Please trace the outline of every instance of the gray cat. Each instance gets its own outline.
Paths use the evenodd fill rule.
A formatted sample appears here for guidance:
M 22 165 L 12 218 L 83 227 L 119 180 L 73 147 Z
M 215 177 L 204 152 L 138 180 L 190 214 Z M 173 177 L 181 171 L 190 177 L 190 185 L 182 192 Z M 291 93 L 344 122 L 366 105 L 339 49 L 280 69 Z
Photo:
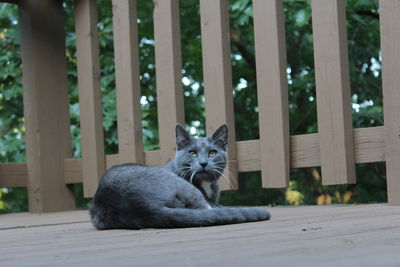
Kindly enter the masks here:
M 161 167 L 149 167 L 138 164 L 126 164 L 115 166 L 108 170 L 102 178 L 94 198 L 90 213 L 93 225 L 98 229 L 114 229 L 119 228 L 128 229 L 161 228 L 196 227 L 269 220 L 270 216 L 267 211 L 254 208 L 230 208 L 218 206 L 219 190 L 218 181 L 227 163 L 226 149 L 228 134 L 228 129 L 226 125 L 220 126 L 211 137 L 199 138 L 194 138 L 189 135 L 182 126 L 177 124 L 176 131 L 177 152 L 173 160 Z

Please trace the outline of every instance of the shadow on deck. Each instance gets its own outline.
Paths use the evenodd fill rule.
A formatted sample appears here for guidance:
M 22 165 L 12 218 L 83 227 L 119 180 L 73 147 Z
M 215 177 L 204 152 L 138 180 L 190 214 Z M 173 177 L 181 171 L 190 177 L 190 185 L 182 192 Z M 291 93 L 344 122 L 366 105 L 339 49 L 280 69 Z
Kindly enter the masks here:
M 400 266 L 400 207 L 383 204 L 371 205 L 346 205 L 279 207 L 268 208 L 272 215 L 272 221 L 211 227 L 164 230 L 151 229 L 138 231 L 128 230 L 97 231 L 91 225 L 87 211 L 77 211 L 41 214 L 16 214 L 0 215 L 0 266 L 77 266 L 257 266 Z

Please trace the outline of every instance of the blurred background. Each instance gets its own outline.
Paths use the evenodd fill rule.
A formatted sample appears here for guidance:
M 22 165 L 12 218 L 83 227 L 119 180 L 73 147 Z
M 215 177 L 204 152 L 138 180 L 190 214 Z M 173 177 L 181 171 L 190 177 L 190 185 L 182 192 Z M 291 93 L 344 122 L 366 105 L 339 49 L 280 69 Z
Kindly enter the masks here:
M 239 173 L 239 190 L 222 192 L 221 205 L 261 205 L 355 203 L 387 202 L 384 162 L 369 164 L 357 164 L 357 185 L 322 186 L 320 168 L 291 169 L 290 186 L 286 189 L 262 189 L 260 172 Z M 351 100 L 354 128 L 383 126 L 383 108 L 382 103 L 378 0 L 347 0 L 347 24 L 351 85 Z M 311 20 L 311 5 L 309 0 L 284 0 L 286 26 L 287 54 L 287 74 L 289 93 L 290 135 L 317 133 L 317 120 L 313 49 L 313 38 Z M 3 3 L 0 7 L 0 162 L 25 162 L 25 157 L 21 57 L 17 6 Z M 259 138 L 252 4 L 251 0 L 230 0 L 231 53 L 236 133 L 237 141 Z M 180 0 L 181 16 L 182 67 L 182 80 L 184 92 L 186 127 L 194 135 L 203 136 L 205 127 L 199 4 L 198 0 Z M 142 117 L 144 150 L 158 149 L 157 100 L 156 91 L 153 26 L 153 1 L 138 1 L 138 15 Z M 103 98 L 103 120 L 106 154 L 118 153 L 115 96 L 115 80 L 111 0 L 97 0 L 101 67 L 101 87 Z M 74 24 L 74 1 L 66 0 L 64 4 L 66 15 L 65 24 L 70 102 L 71 132 L 73 143 L 73 157 L 81 157 L 79 109 Z M 25 188 L 0 188 L 0 213 L 27 211 L 27 193 Z M 83 198 L 82 185 L 73 185 L 78 208 L 86 208 L 89 200 Z

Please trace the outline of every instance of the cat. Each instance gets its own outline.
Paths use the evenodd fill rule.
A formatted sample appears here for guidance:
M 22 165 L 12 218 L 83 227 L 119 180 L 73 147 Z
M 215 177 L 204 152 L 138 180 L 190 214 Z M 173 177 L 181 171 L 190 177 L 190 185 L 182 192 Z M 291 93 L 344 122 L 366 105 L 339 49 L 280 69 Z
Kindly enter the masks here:
M 226 149 L 228 137 L 228 127 L 224 124 L 219 127 L 211 137 L 195 138 L 190 136 L 182 126 L 177 124 L 175 129 L 177 149 L 174 159 L 160 167 L 150 167 L 133 163 L 118 165 L 111 168 L 103 175 L 90 207 L 90 214 L 93 225 L 99 230 L 108 229 L 174 228 L 208 226 L 268 220 L 271 216 L 267 211 L 254 208 L 231 208 L 218 206 L 219 191 L 218 180 L 222 174 L 227 162 L 227 154 Z

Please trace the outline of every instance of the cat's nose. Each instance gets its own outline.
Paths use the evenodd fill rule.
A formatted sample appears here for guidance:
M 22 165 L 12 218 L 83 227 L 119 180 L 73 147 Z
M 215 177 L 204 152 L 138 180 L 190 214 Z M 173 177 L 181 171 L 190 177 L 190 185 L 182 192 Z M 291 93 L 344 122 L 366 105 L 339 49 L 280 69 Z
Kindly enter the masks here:
M 207 162 L 204 162 L 200 163 L 200 164 L 204 169 L 207 165 Z

